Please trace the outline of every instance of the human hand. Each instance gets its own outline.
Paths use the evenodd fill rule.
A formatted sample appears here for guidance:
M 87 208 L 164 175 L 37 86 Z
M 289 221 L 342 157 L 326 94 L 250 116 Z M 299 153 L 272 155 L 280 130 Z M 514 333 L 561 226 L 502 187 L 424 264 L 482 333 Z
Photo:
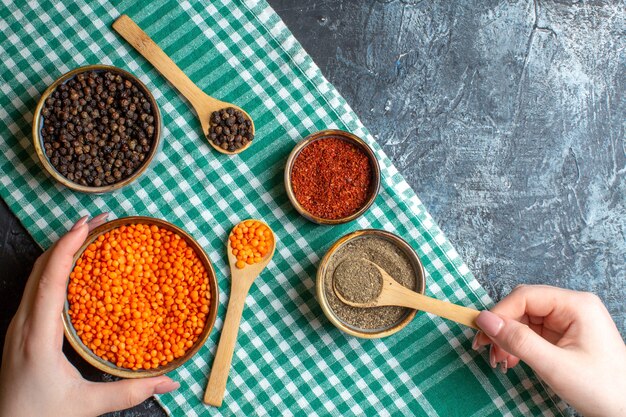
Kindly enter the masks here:
M 475 322 L 482 330 L 475 337 L 473 345 L 474 350 L 491 343 L 490 362 L 494 368 L 499 364 L 504 371 L 523 360 L 562 398 L 587 417 L 602 416 L 626 416 L 626 347 L 614 322 L 600 299 L 596 295 L 547 286 L 520 286 L 514 290 L 490 311 L 482 311 Z
M 0 417 L 38 416 L 92 416 L 131 407 L 140 403 L 152 395 L 168 392 L 178 388 L 178 383 L 165 376 L 151 378 L 101 383 L 86 381 L 62 353 L 63 337 L 62 312 L 66 297 L 66 287 L 72 265 L 73 257 L 91 230 L 105 221 L 107 214 L 102 214 L 87 222 L 87 216 L 79 220 L 69 232 L 38 258 L 29 277 L 20 306 L 7 331 L 0 374 Z

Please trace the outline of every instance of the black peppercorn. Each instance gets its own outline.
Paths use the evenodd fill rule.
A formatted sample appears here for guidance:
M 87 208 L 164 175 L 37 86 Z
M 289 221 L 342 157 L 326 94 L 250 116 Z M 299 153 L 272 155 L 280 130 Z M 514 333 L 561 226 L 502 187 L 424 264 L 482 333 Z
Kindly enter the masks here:
M 210 117 L 210 126 L 207 138 L 217 146 L 225 150 L 234 151 L 248 144 L 253 139 L 252 126 L 251 122 L 245 114 L 240 110 L 230 107 L 228 107 L 212 113 Z
M 43 120 L 41 132 L 45 152 L 54 168 L 69 180 L 88 186 L 102 186 L 120 181 L 132 175 L 143 163 L 155 143 L 155 120 L 152 107 L 143 90 L 137 87 L 132 81 L 110 71 L 91 71 L 87 73 L 80 73 L 57 88 L 46 100 L 41 113 Z

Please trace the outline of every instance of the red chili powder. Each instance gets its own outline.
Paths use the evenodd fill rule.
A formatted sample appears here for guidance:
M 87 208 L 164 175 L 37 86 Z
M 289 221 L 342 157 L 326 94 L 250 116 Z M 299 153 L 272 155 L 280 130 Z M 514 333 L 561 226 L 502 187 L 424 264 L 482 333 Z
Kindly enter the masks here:
M 291 175 L 292 187 L 297 201 L 310 213 L 315 216 L 326 219 L 339 219 L 353 214 L 364 206 L 369 195 L 371 183 L 372 168 L 368 157 L 358 146 L 338 138 L 331 137 L 318 140 L 305 147 L 296 158 Z

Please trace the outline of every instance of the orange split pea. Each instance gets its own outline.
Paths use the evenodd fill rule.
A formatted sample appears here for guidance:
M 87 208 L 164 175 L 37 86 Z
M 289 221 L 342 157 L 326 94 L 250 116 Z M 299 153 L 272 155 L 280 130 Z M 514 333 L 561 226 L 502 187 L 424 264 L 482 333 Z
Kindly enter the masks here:
M 135 370 L 156 368 L 165 365 L 182 356 L 197 341 L 205 326 L 211 298 L 207 271 L 193 249 L 176 233 L 154 225 L 135 224 L 114 229 L 100 236 L 83 251 L 71 273 L 68 288 L 69 315 L 76 331 L 82 342 L 98 356 L 115 364 L 119 367 Z
M 247 220 L 240 223 L 233 229 L 229 238 L 232 252 L 237 260 L 236 267 L 242 269 L 247 265 L 249 265 L 260 262 L 268 252 L 272 249 L 273 241 L 273 235 L 271 230 L 262 222 L 255 220 Z

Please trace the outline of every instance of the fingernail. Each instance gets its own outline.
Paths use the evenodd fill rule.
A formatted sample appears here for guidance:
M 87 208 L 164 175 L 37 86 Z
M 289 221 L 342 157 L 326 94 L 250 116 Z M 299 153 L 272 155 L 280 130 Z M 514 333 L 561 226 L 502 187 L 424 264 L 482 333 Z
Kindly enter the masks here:
M 478 339 L 480 334 L 480 332 L 477 332 L 473 339 L 472 345 L 472 349 L 476 351 L 479 349 L 479 343 Z
M 90 230 L 90 231 L 101 224 L 105 221 L 109 214 L 110 213 L 106 212 L 100 214 L 89 221 L 88 223 Z
M 490 366 L 495 369 L 497 366 L 496 358 L 495 353 L 494 347 L 495 346 L 491 345 L 490 350 Z
M 480 313 L 476 319 L 476 323 L 487 336 L 493 337 L 497 336 L 497 335 L 503 326 L 504 322 L 499 316 L 489 311 L 485 310 L 480 312 Z
M 104 220 L 108 217 L 109 213 L 107 211 L 96 216 L 88 222 L 90 223 L 90 224 L 99 222 Z
M 71 231 L 76 230 L 78 229 L 87 223 L 88 216 L 85 216 L 81 218 L 72 226 Z
M 507 359 L 505 359 L 501 362 L 500 363 L 500 371 L 503 373 L 501 374 L 506 374 L 508 369 L 508 364 Z
M 165 381 L 155 386 L 154 390 L 154 394 L 162 394 L 170 392 L 179 388 L 180 387 L 180 383 L 176 381 L 170 380 L 169 381 Z

